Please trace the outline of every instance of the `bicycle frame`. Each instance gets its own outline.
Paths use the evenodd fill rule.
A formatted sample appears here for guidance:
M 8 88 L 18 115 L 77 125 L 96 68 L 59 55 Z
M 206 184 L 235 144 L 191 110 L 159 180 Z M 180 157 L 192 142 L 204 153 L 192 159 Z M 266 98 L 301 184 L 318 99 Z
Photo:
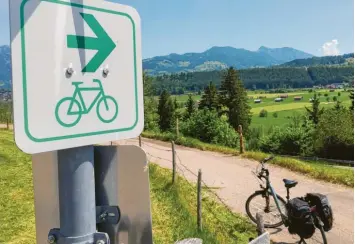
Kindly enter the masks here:
M 277 199 L 276 192 L 272 186 L 269 179 L 269 174 L 268 170 L 265 170 L 266 174 L 267 175 L 262 178 L 265 178 L 266 182 L 266 187 L 264 188 L 261 184 L 262 191 L 258 191 L 261 192 L 266 193 L 266 196 L 268 197 L 267 193 L 268 195 L 270 192 L 274 200 L 278 210 L 281 216 L 282 220 L 282 221 L 287 228 L 287 216 L 284 215 L 281 210 L 279 200 Z M 267 198 L 267 207 L 269 204 L 269 198 Z
M 272 195 L 277 207 L 280 214 L 283 222 L 286 227 L 287 225 L 287 221 L 286 223 L 287 216 L 284 215 L 281 210 L 279 202 L 276 196 L 276 193 L 274 189 L 271 185 L 269 181 L 269 188 L 272 194 Z
M 105 97 L 104 91 L 101 84 L 100 80 L 95 79 L 94 82 L 96 82 L 100 85 L 97 87 L 90 87 L 80 88 L 78 84 L 74 84 L 75 88 L 72 98 L 75 99 L 77 95 L 79 98 L 78 100 L 82 107 L 82 110 L 76 111 L 72 111 L 73 103 L 73 101 L 70 105 L 68 109 L 68 115 L 84 114 L 88 114 L 90 112 L 101 96 L 104 97 Z M 89 106 L 88 108 L 85 103 L 81 92 L 83 91 L 99 91 L 99 92 L 95 98 Z M 108 111 L 108 105 L 105 99 L 105 106 Z

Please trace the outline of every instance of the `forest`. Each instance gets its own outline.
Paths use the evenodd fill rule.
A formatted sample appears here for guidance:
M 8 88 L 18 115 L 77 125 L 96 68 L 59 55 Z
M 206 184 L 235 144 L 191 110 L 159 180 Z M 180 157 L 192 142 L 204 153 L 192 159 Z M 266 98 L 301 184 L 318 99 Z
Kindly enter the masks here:
M 261 68 L 243 69 L 237 71 L 240 78 L 243 82 L 246 89 L 262 89 L 297 88 L 307 88 L 319 85 L 325 85 L 335 83 L 352 83 L 354 78 L 354 65 L 338 66 L 324 66 L 300 67 L 283 67 Z M 208 71 L 204 72 L 178 73 L 160 75 L 153 77 L 153 85 L 156 95 L 159 95 L 163 90 L 167 90 L 172 94 L 183 94 L 187 92 L 200 92 L 211 82 L 219 88 L 220 87 L 222 78 L 225 71 Z

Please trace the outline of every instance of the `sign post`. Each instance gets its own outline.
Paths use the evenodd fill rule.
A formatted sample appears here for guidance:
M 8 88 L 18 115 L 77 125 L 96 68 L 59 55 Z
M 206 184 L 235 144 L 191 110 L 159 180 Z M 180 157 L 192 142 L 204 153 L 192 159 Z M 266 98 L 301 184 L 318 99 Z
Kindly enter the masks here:
M 67 149 L 58 151 L 58 178 L 59 198 L 60 228 L 55 228 L 51 229 L 48 235 L 48 243 L 61 243 L 65 244 L 78 243 L 111 243 L 107 233 L 102 233 L 96 232 L 96 219 L 95 188 L 94 165 L 94 150 L 93 146 L 84 146 L 79 148 Z
M 119 206 L 96 206 L 94 160 L 94 149 L 92 145 L 122 139 L 134 138 L 141 134 L 144 124 L 140 17 L 136 10 L 128 6 L 98 0 L 9 0 L 11 44 L 15 142 L 24 153 L 34 154 L 57 151 L 60 228 L 50 228 L 47 242 L 64 244 L 85 243 L 105 244 L 111 242 L 107 233 L 96 232 L 96 224 L 108 221 L 112 224 L 117 224 L 120 218 Z

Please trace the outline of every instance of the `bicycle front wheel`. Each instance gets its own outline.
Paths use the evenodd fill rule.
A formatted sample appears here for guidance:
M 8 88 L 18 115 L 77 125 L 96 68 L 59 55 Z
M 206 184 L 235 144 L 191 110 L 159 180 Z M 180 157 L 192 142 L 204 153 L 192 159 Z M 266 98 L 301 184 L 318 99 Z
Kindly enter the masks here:
M 246 207 L 246 212 L 250 219 L 255 223 L 257 223 L 256 214 L 259 213 L 263 216 L 264 227 L 269 228 L 275 228 L 283 225 L 282 217 L 271 194 L 265 197 L 263 192 L 256 192 L 247 199 L 245 207 Z M 278 199 L 279 205 L 282 213 L 287 216 L 286 203 L 284 199 L 278 195 L 276 195 Z M 269 202 L 269 204 L 266 203 Z
M 116 101 L 113 97 L 109 96 L 103 96 L 99 101 L 97 105 L 97 115 L 100 120 L 105 123 L 110 123 L 115 120 L 118 114 L 118 105 Z

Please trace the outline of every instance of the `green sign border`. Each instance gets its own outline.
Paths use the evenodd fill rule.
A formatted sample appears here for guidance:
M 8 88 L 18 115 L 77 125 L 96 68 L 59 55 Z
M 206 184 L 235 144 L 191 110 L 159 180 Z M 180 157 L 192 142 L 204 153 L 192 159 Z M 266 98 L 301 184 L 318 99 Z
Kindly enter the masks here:
M 110 10 L 103 9 L 99 8 L 70 2 L 66 2 L 59 0 L 41 0 L 41 1 L 81 8 L 85 9 L 98 11 L 110 14 L 119 15 L 126 17 L 131 21 L 133 29 L 133 36 L 134 66 L 135 93 L 136 115 L 136 119 L 134 123 L 131 127 L 101 131 L 84 133 L 72 135 L 61 136 L 46 138 L 36 138 L 30 133 L 29 126 L 28 116 L 27 95 L 27 89 L 26 66 L 26 56 L 25 52 L 26 48 L 25 43 L 25 4 L 31 0 L 24 0 L 21 4 L 20 10 L 21 32 L 22 61 L 23 81 L 23 87 L 24 109 L 24 117 L 25 133 L 32 141 L 37 142 L 44 142 L 75 138 L 89 136 L 104 134 L 119 132 L 128 131 L 133 130 L 136 126 L 138 122 L 138 106 L 137 75 L 137 66 L 136 43 L 135 24 L 132 18 L 129 14 Z

